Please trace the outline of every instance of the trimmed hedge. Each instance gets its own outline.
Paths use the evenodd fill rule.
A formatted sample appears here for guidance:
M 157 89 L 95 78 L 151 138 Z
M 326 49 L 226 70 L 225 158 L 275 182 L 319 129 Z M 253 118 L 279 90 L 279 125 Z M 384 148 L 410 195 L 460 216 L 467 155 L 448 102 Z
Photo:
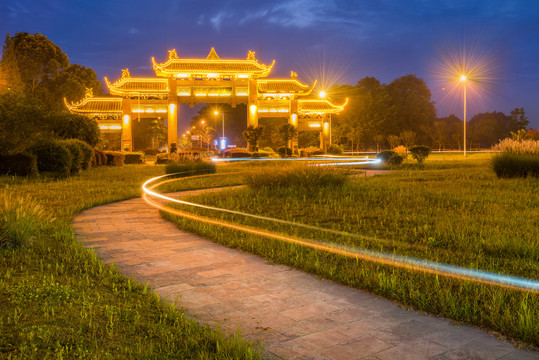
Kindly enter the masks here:
M 388 150 L 387 151 L 383 151 L 377 155 L 377 158 L 381 160 L 384 163 L 390 165 L 398 165 L 402 163 L 404 159 L 403 157 L 398 154 L 394 151 Z
M 70 170 L 70 174 L 73 175 L 80 172 L 82 167 L 83 153 L 81 148 L 79 144 L 70 140 L 62 140 L 58 141 L 65 146 L 70 152 L 72 156 L 72 158 Z
M 222 157 L 227 158 L 239 158 L 250 157 L 251 153 L 246 149 L 242 148 L 233 148 L 225 150 L 222 153 Z
M 87 143 L 81 140 L 75 139 L 73 139 L 69 141 L 71 141 L 76 142 L 79 146 L 82 152 L 82 164 L 81 162 L 82 169 L 88 169 L 92 165 L 94 158 L 94 151 L 92 147 Z
M 93 149 L 94 156 L 92 164 L 94 166 L 101 166 L 106 165 L 107 159 L 107 158 L 104 152 L 100 150 L 96 149 Z
M 0 174 L 5 175 L 29 176 L 33 176 L 38 174 L 37 162 L 37 158 L 34 154 L 26 153 L 17 153 L 19 154 L 5 155 L 0 155 Z
M 287 157 L 292 155 L 292 153 L 293 153 L 291 148 L 283 146 L 282 146 L 277 149 L 277 153 L 282 157 Z
M 105 152 L 106 158 L 106 165 L 109 166 L 123 166 L 125 157 L 123 153 L 115 151 L 107 151 Z
M 330 154 L 337 155 L 341 155 L 343 154 L 343 150 L 342 149 L 339 145 L 335 144 L 330 144 L 327 150 L 327 152 Z
M 145 160 L 144 153 L 140 152 L 126 152 L 128 153 L 124 153 L 124 163 L 127 164 L 144 164 Z
M 183 177 L 204 174 L 210 174 L 216 172 L 216 165 L 212 161 L 208 161 L 200 159 L 194 160 L 185 160 L 178 162 L 174 161 L 169 163 L 165 166 L 165 170 L 166 174 L 170 174 L 177 173 L 174 177 Z
M 309 157 L 324 154 L 323 150 L 319 148 L 315 147 L 310 147 L 308 148 L 300 149 L 299 154 L 300 152 L 300 157 Z
M 160 153 L 159 150 L 155 149 L 148 148 L 143 151 L 145 155 L 156 155 Z
M 61 177 L 65 177 L 69 176 L 72 162 L 72 154 L 64 144 L 58 141 L 52 140 L 51 141 L 43 142 L 37 144 L 29 148 L 28 150 L 37 157 L 37 165 L 38 169 L 41 174 Z
M 412 157 L 418 161 L 420 163 L 421 163 L 428 157 L 431 152 L 431 148 L 427 146 L 421 145 L 414 145 L 416 146 L 411 146 L 408 151 L 412 154 Z
M 505 152 L 494 156 L 492 160 L 492 167 L 498 178 L 513 178 L 520 177 L 524 178 L 528 176 L 531 177 L 539 178 L 539 155 L 533 154 L 521 154 Z

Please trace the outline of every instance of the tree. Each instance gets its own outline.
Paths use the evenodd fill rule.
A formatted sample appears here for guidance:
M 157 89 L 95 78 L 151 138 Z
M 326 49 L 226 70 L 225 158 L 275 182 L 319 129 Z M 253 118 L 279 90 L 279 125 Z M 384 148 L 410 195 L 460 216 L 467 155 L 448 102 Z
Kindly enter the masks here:
M 399 146 L 401 140 L 399 136 L 393 135 L 389 135 L 388 137 L 388 141 L 390 148 L 390 149 L 394 149 L 395 147 Z
M 52 113 L 47 116 L 46 122 L 48 123 L 51 130 L 56 137 L 60 139 L 78 139 L 83 141 L 94 147 L 101 142 L 101 134 L 96 121 L 85 116 L 81 115 L 66 113 Z
M 392 104 L 394 108 L 394 117 L 388 123 L 389 127 L 385 129 L 386 133 L 390 132 L 399 133 L 406 130 L 412 131 L 419 135 L 420 141 L 424 141 L 429 135 L 425 133 L 425 129 L 431 128 L 436 117 L 436 110 L 434 104 L 431 100 L 431 94 L 430 90 L 424 81 L 414 75 L 409 74 L 393 80 L 387 87 L 390 95 Z
M 249 151 L 258 151 L 258 141 L 263 132 L 264 128 L 261 126 L 256 127 L 256 128 L 252 126 L 248 126 L 245 131 L 244 130 L 242 134 L 246 140 L 249 148 Z
M 416 136 L 416 133 L 412 131 L 407 130 L 402 132 L 401 132 L 399 136 L 406 149 L 406 155 L 408 152 L 408 148 L 413 145 L 414 145 Z
M 190 124 L 190 127 L 194 126 L 202 120 L 215 129 L 217 129 L 216 134 L 221 134 L 220 130 L 222 127 L 222 118 L 220 114 L 216 116 L 214 113 L 216 110 L 220 113 L 224 113 L 225 131 L 225 135 L 228 139 L 228 144 L 235 144 L 239 147 L 244 147 L 246 144 L 245 140 L 242 135 L 247 125 L 247 106 L 244 104 L 239 104 L 234 108 L 230 105 L 226 104 L 214 105 L 212 104 L 203 106 L 193 118 Z
M 287 147 L 291 149 L 290 142 L 291 140 L 297 136 L 297 131 L 296 127 L 291 124 L 286 123 L 279 128 L 279 132 Z
M 526 129 L 529 124 L 529 122 L 525 114 L 524 108 L 515 108 L 515 109 L 511 111 L 511 116 L 509 126 L 509 131 L 512 132 L 516 132 L 522 129 Z
M 8 87 L 16 91 L 20 91 L 27 96 L 41 100 L 45 108 L 55 111 L 65 110 L 63 104 L 64 97 L 71 101 L 80 100 L 84 95 L 87 88 L 91 88 L 96 95 L 101 93 L 100 84 L 95 73 L 92 69 L 75 64 L 70 65 L 67 55 L 56 45 L 45 36 L 38 33 L 33 35 L 23 32 L 11 37 L 8 32 L 3 48 L 2 61 L 1 65 L 9 70 Z
M 510 136 L 509 125 L 511 121 L 511 118 L 507 116 L 502 112 L 492 112 L 488 113 L 480 113 L 473 116 L 468 123 L 468 136 L 470 149 L 474 145 L 481 148 L 490 148 L 499 141 L 497 140 Z

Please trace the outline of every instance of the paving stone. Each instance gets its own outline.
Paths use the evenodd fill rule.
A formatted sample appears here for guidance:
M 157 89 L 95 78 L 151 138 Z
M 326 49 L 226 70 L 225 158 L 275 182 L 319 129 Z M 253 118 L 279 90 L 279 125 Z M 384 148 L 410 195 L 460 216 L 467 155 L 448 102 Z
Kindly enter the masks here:
M 199 237 L 179 230 L 171 223 L 162 219 L 158 211 L 148 205 L 141 199 L 134 199 L 86 210 L 74 218 L 73 225 L 76 236 L 95 252 L 104 262 L 116 264 L 123 273 L 154 289 L 164 298 L 203 322 L 218 327 L 231 334 L 240 329 L 247 338 L 265 345 L 265 352 L 268 357 L 298 359 L 415 359 L 426 358 L 449 359 L 539 359 L 537 352 L 517 349 L 508 342 L 499 340 L 481 330 L 466 326 L 454 326 L 448 321 L 401 309 L 394 303 L 362 291 L 339 285 L 282 265 L 269 264 L 262 258 L 223 247 Z

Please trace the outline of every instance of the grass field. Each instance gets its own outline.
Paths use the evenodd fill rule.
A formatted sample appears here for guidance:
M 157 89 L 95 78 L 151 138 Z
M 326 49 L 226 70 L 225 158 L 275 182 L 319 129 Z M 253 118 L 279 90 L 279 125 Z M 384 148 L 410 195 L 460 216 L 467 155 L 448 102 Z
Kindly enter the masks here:
M 252 189 L 244 188 L 224 193 L 206 193 L 191 200 L 199 203 L 332 229 L 363 236 L 361 239 L 335 235 L 233 215 L 227 215 L 206 210 L 182 208 L 200 214 L 285 234 L 424 259 L 471 268 L 535 279 L 539 280 L 539 181 L 535 179 L 498 179 L 490 169 L 490 154 L 469 154 L 467 159 L 452 154 L 431 156 L 423 166 L 409 161 L 387 175 L 372 177 L 353 177 L 345 186 L 312 188 L 290 187 Z M 526 292 L 417 272 L 321 252 L 303 247 L 180 219 L 166 215 L 176 221 L 179 226 L 229 246 L 252 252 L 275 262 L 288 264 L 339 282 L 374 292 L 416 309 L 493 330 L 529 345 L 539 345 L 539 295 Z M 232 165 L 238 170 L 241 165 Z
M 87 170 L 78 175 L 64 180 L 38 179 L 25 179 L 13 177 L 0 177 L 0 190 L 5 190 L 14 196 L 30 198 L 28 206 L 39 203 L 54 221 L 37 225 L 42 229 L 28 247 L 15 250 L 0 250 L 0 358 L 13 359 L 68 359 L 72 358 L 111 359 L 261 359 L 260 351 L 247 343 L 238 335 L 226 338 L 220 333 L 184 316 L 183 312 L 165 303 L 144 285 L 122 276 L 114 266 L 104 265 L 92 251 L 86 249 L 74 238 L 71 226 L 72 217 L 83 210 L 94 206 L 139 196 L 141 184 L 149 178 L 164 174 L 164 166 L 131 165 L 119 168 L 103 167 Z M 202 185 L 197 179 L 181 185 L 187 188 L 197 188 Z

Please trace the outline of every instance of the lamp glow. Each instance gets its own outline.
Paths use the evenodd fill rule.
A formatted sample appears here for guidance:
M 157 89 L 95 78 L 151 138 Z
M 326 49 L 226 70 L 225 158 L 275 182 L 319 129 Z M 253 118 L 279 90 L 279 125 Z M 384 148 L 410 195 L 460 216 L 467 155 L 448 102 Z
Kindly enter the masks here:
M 326 92 L 324 91 L 320 91 L 319 96 L 321 98 L 325 98 L 326 96 Z
M 463 82 L 467 81 L 467 76 L 465 75 L 461 75 L 460 77 L 460 81 Z
M 129 125 L 130 117 L 130 116 L 126 114 L 125 116 L 124 114 L 123 121 L 125 126 Z

